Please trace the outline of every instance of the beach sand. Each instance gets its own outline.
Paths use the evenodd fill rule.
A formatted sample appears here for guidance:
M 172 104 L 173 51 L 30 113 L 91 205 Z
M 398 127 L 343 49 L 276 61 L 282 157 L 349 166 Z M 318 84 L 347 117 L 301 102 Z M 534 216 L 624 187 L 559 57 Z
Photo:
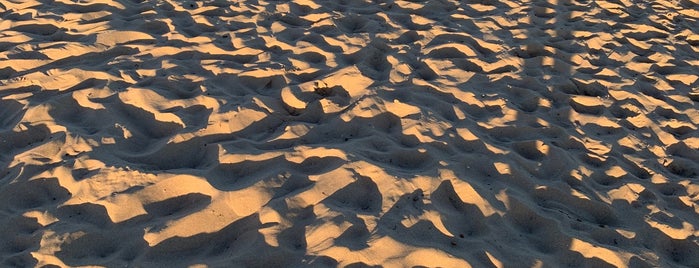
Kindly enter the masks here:
M 370 1 L 366 0 L 230 1 L 121 0 L 5 0 L 0 7 L 0 267 L 81 266 L 134 267 L 699 267 L 699 1 L 695 0 L 501 0 Z

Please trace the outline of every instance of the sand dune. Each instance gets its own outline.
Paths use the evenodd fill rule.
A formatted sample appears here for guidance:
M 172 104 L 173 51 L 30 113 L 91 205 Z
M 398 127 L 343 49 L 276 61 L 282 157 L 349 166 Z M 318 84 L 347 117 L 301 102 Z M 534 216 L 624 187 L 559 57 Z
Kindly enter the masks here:
M 585 1 L 579 0 L 428 1 L 308 0 L 288 1 L 154 0 L 0 1 L 0 267 L 80 266 L 129 267 L 629 267 L 699 267 L 699 55 L 699 2 L 695 1 Z

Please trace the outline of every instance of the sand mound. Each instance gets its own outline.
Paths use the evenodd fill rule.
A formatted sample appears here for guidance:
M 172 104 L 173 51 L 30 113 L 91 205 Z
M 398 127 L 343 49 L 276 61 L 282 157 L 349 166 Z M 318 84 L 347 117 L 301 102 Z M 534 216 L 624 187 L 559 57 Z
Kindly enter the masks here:
M 200 265 L 215 267 L 411 267 L 699 267 L 699 206 L 699 42 L 698 1 L 461 1 L 445 0 L 372 2 L 364 0 L 234 1 L 217 0 L 13 1 L 0 2 L 0 222 L 0 266 L 31 266 L 182 267 Z

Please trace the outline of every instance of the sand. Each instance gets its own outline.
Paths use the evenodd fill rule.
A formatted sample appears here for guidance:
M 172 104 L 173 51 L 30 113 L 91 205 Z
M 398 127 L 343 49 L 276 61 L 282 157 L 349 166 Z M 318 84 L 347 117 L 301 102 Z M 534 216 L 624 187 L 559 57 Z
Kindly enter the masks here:
M 239 1 L 110 0 L 5 0 L 0 7 L 0 267 L 81 266 L 138 267 L 699 267 L 699 0 L 660 1 L 626 0 L 379 1 L 357 0 Z

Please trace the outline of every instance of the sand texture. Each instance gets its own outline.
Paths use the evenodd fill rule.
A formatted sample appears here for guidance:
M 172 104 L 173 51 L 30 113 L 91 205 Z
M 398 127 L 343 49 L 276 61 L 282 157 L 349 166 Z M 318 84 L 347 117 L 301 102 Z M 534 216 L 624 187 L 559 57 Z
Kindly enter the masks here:
M 0 267 L 82 266 L 134 267 L 699 267 L 699 1 L 695 0 L 429 0 L 425 1 L 315 0 L 279 1 L 245 0 L 1 0 L 0 9 Z

